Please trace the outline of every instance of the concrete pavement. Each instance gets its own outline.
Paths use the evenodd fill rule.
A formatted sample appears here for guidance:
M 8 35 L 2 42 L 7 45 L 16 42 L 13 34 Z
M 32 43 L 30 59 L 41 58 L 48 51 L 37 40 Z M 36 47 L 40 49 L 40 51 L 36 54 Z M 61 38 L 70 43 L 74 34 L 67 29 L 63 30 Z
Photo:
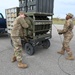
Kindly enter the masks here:
M 33 56 L 31 56 L 27 55 L 24 51 L 23 54 L 23 62 L 27 63 L 28 64 L 28 68 L 26 69 L 19 69 L 17 66 L 17 62 L 13 63 L 11 62 L 11 58 L 13 53 L 13 49 L 10 43 L 10 38 L 7 36 L 0 36 L 0 75 L 69 75 L 63 72 L 64 71 L 70 74 L 71 75 L 75 75 L 75 60 L 73 61 L 66 60 L 65 58 L 67 55 L 67 53 L 64 54 L 66 55 L 60 57 L 60 55 L 56 52 L 60 50 L 62 45 L 61 46 L 61 41 L 59 36 L 57 32 L 55 27 L 53 25 L 52 34 L 52 39 L 50 39 L 51 43 L 51 45 L 49 49 L 45 49 L 37 47 L 36 52 Z M 75 36 L 74 36 L 70 44 L 71 46 L 72 51 L 74 54 L 75 57 Z M 62 26 L 58 25 L 55 26 L 58 28 L 62 28 Z M 75 35 L 75 28 L 73 31 Z M 63 39 L 63 37 L 61 34 L 61 38 Z M 58 59 L 60 60 L 59 61 L 59 65 L 58 64 Z M 61 69 L 59 68 L 61 67 Z M 61 58 L 59 59 L 60 58 L 59 57 Z M 60 67 L 59 66 L 60 65 Z

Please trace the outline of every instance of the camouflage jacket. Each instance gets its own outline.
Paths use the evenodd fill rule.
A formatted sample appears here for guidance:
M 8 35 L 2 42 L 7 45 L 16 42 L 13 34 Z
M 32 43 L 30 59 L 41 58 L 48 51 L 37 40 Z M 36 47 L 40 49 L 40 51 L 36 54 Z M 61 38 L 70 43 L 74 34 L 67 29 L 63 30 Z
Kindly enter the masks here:
M 11 36 L 23 36 L 23 30 L 24 28 L 28 28 L 30 26 L 26 23 L 25 19 L 19 16 L 15 19 L 15 20 L 13 24 L 13 27 L 11 32 Z
M 65 21 L 64 28 L 61 30 L 59 30 L 59 33 L 64 34 L 64 36 L 69 36 L 73 34 L 72 30 L 74 26 L 73 23 L 72 19 L 69 19 Z

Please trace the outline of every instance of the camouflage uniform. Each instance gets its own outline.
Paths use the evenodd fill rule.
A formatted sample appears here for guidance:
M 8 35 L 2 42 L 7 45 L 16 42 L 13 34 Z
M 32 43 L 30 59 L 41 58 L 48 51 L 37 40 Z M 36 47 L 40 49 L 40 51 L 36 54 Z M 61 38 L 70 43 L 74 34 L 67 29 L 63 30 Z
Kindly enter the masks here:
M 73 25 L 73 20 L 72 22 L 73 15 L 70 13 L 68 13 L 66 17 L 66 19 L 63 30 L 58 30 L 60 29 L 57 30 L 59 34 L 63 34 L 64 37 L 63 46 L 61 50 L 62 51 L 58 51 L 59 54 L 64 54 L 65 50 L 66 50 L 67 53 L 68 51 L 68 57 L 66 59 L 70 60 L 74 60 L 74 58 L 69 46 L 69 44 L 71 40 L 73 37 L 73 32 L 72 31 L 74 26 Z
M 64 36 L 64 38 L 62 50 L 66 50 L 68 53 L 68 50 L 70 50 L 69 44 L 73 36 L 73 31 L 72 33 L 73 25 L 72 19 L 68 19 L 70 20 L 66 20 L 64 26 L 63 30 L 59 30 L 59 34 L 63 34 Z
M 14 56 L 16 56 L 17 61 L 22 61 L 22 49 L 21 38 L 19 37 L 23 37 L 23 30 L 24 28 L 28 28 L 30 26 L 26 23 L 25 19 L 19 16 L 18 16 L 15 20 L 13 24 L 14 25 L 13 28 L 11 32 L 11 38 L 13 42 L 14 48 Z

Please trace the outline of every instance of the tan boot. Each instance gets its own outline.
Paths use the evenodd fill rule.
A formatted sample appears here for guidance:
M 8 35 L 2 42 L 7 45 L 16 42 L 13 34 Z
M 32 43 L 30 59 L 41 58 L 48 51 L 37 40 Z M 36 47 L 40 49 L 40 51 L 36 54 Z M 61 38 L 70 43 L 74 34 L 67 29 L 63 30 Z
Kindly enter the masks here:
M 63 50 L 59 51 L 57 53 L 64 55 L 65 51 Z
M 11 61 L 13 62 L 17 61 L 16 56 L 13 56 Z
M 74 60 L 74 58 L 72 52 L 68 52 L 68 57 L 65 59 L 70 60 Z
M 27 68 L 28 67 L 27 64 L 23 64 L 21 60 L 19 63 L 18 61 L 18 67 L 21 68 Z

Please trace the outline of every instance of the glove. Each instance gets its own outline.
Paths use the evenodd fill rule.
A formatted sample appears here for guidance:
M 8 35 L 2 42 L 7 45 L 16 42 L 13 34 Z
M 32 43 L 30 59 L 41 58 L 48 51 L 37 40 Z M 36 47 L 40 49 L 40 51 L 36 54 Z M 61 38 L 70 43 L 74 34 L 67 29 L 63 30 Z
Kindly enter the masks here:
M 58 28 L 57 31 L 60 36 L 62 34 Z
M 60 35 L 62 35 L 62 33 L 57 33 Z

